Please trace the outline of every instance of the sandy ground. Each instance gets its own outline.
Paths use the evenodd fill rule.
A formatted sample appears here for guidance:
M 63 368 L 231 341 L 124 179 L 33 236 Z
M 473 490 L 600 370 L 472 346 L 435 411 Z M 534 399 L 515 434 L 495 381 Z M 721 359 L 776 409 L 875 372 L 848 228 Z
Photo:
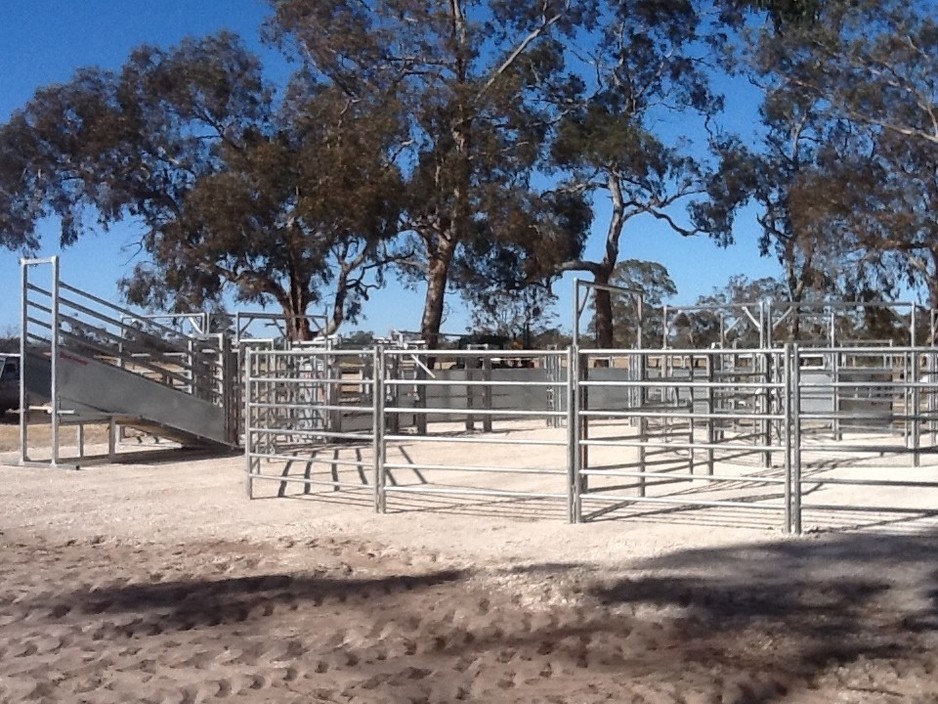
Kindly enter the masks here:
M 786 537 L 778 530 L 712 512 L 644 520 L 638 517 L 571 526 L 553 509 L 540 512 L 479 500 L 396 505 L 387 515 L 378 515 L 360 500 L 342 501 L 336 494 L 246 500 L 243 457 L 210 458 L 190 452 L 127 453 L 119 463 L 72 471 L 17 467 L 15 453 L 0 453 L 0 702 L 638 702 L 683 704 L 781 702 L 938 702 L 938 531 L 929 526 L 900 533 L 867 530 Z

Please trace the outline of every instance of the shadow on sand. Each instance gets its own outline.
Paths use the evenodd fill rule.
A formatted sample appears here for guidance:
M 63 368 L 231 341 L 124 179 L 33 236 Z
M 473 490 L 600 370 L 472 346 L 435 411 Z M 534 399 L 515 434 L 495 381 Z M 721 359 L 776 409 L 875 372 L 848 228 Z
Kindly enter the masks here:
M 122 585 L 71 592 L 45 607 L 59 613 L 112 614 L 132 611 L 159 633 L 259 621 L 292 607 L 291 619 L 306 618 L 307 633 L 317 632 L 317 607 L 327 601 L 334 617 L 369 621 L 412 614 L 419 627 L 412 637 L 427 644 L 393 657 L 388 667 L 418 667 L 417 658 L 431 649 L 439 677 L 464 678 L 457 666 L 468 658 L 552 663 L 589 674 L 601 693 L 617 696 L 639 683 L 662 686 L 674 683 L 707 696 L 699 701 L 746 703 L 817 701 L 827 693 L 846 693 L 844 701 L 909 701 L 908 692 L 916 691 L 924 702 L 937 700 L 938 690 L 938 535 L 888 536 L 857 533 L 717 547 L 681 549 L 634 562 L 613 573 L 582 563 L 536 563 L 491 571 L 449 570 L 359 578 L 339 574 L 293 573 Z M 450 608 L 470 609 L 474 620 L 462 622 L 463 634 L 457 638 Z

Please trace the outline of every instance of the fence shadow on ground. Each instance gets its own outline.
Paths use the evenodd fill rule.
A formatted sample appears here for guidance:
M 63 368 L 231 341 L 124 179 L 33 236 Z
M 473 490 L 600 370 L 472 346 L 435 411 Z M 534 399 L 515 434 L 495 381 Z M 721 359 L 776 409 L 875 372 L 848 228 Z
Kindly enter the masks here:
M 616 502 L 595 501 L 593 495 L 584 494 L 584 521 L 589 522 L 642 522 L 777 531 L 784 530 L 782 509 L 768 510 L 759 504 L 784 502 L 784 491 L 775 484 L 746 483 L 730 484 L 714 489 L 680 480 L 668 480 L 665 472 L 649 478 L 647 486 L 673 485 L 675 490 L 668 495 L 677 500 L 688 500 L 687 504 L 650 503 L 626 498 Z M 436 482 L 416 468 L 388 470 L 387 513 L 421 512 L 520 520 L 567 520 L 566 499 L 558 496 L 554 499 L 532 496 L 499 496 L 446 493 L 450 487 Z M 254 498 L 285 498 L 315 501 L 328 505 L 358 506 L 367 511 L 375 510 L 373 471 L 369 460 L 361 458 L 361 448 L 345 448 L 344 452 L 353 452 L 358 459 L 350 464 L 329 464 L 333 460 L 340 460 L 339 450 L 330 448 L 313 455 L 286 461 L 269 483 L 272 493 L 261 491 Z M 872 530 L 878 533 L 912 533 L 925 531 L 938 525 L 938 508 L 865 510 L 846 507 L 822 509 L 805 505 L 803 523 L 805 532 L 847 532 L 857 530 Z M 737 506 L 703 506 L 692 504 L 696 495 L 711 499 L 723 491 L 741 492 L 734 500 L 753 504 L 752 508 Z M 824 479 L 820 477 L 802 492 L 805 500 L 824 489 Z M 395 486 L 417 484 L 422 492 L 394 491 Z M 779 470 L 753 471 L 753 477 L 779 475 Z M 314 472 L 312 459 L 316 459 L 321 467 Z M 408 458 L 405 448 L 396 448 L 404 458 Z

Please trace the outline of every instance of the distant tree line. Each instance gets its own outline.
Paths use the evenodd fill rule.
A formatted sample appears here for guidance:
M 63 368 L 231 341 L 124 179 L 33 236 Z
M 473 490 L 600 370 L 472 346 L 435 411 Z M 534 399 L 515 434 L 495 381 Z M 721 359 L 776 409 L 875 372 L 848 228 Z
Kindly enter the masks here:
M 645 287 L 649 302 L 673 296 L 674 286 L 663 266 L 629 260 L 626 230 L 654 218 L 679 236 L 704 236 L 730 247 L 744 224 L 739 213 L 755 212 L 761 252 L 779 261 L 785 274 L 775 294 L 794 304 L 834 294 L 856 302 L 918 289 L 938 308 L 938 20 L 933 2 L 891 0 L 458 0 L 436 1 L 272 0 L 264 39 L 295 59 L 297 68 L 285 85 L 274 85 L 241 39 L 229 33 L 186 40 L 172 48 L 141 46 L 118 71 L 82 67 L 68 83 L 42 88 L 0 128 L 0 246 L 29 253 L 39 248 L 39 222 L 56 217 L 63 245 L 126 219 L 141 224 L 141 260 L 119 283 L 128 302 L 174 312 L 218 306 L 227 291 L 241 301 L 277 304 L 290 322 L 289 336 L 300 340 L 312 334 L 303 314 L 329 306 L 328 334 L 359 320 L 365 301 L 393 275 L 426 292 L 420 332 L 431 348 L 439 343 L 448 294 L 459 295 L 473 309 L 477 328 L 531 342 L 551 332 L 552 287 L 565 272 L 585 272 L 597 283 Z M 599 345 L 634 344 L 634 310 L 600 289 L 594 299 L 591 329 Z M 724 95 L 737 81 L 759 87 L 759 124 L 747 135 L 725 129 Z M 647 319 L 642 333 L 655 338 L 664 322 Z

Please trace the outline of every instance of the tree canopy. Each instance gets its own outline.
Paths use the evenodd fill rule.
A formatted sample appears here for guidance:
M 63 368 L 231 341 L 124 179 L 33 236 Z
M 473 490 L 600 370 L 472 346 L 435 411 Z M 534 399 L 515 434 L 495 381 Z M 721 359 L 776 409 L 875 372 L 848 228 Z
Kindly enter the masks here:
M 365 4 L 348 0 L 280 0 L 268 28 L 270 36 L 284 46 L 294 46 L 310 80 L 328 84 L 352 99 L 400 105 L 407 124 L 398 142 L 397 157 L 406 181 L 402 228 L 414 253 L 404 270 L 428 286 L 420 330 L 431 347 L 438 342 L 447 287 L 471 286 L 481 267 L 477 252 L 491 250 L 495 241 L 509 244 L 566 224 L 582 227 L 570 236 L 584 238 L 583 221 L 550 216 L 552 201 L 541 199 L 530 179 L 543 147 L 551 113 L 540 99 L 547 92 L 560 95 L 574 90 L 581 80 L 564 71 L 564 43 L 590 19 L 589 3 L 551 0 L 535 3 L 458 0 L 442 3 L 402 0 Z M 491 272 L 504 272 L 496 260 Z
M 551 285 L 565 272 L 586 272 L 599 284 L 616 283 L 640 268 L 666 297 L 673 284 L 661 264 L 635 262 L 623 236 L 629 226 L 654 220 L 678 236 L 705 235 L 731 245 L 743 205 L 753 203 L 761 253 L 777 259 L 784 273 L 779 294 L 794 305 L 835 293 L 857 302 L 921 287 L 938 303 L 938 19 L 931 3 L 890 0 L 540 0 L 531 4 L 499 0 L 385 0 L 273 0 L 265 38 L 298 60 L 287 84 L 272 84 L 258 59 L 231 33 L 184 41 L 174 48 L 139 47 L 119 70 L 81 68 L 68 83 L 42 88 L 0 128 L 0 246 L 30 252 L 39 247 L 39 223 L 57 218 L 63 245 L 124 220 L 139 224 L 141 259 L 120 283 L 130 301 L 170 311 L 220 305 L 227 291 L 240 300 L 279 304 L 295 337 L 309 336 L 306 316 L 328 307 L 328 332 L 357 319 L 370 293 L 392 273 L 426 289 L 420 332 L 431 347 L 438 344 L 448 293 L 458 293 L 474 307 L 479 325 L 529 339 L 550 322 Z M 729 135 L 718 125 L 727 80 L 746 80 L 762 91 L 759 122 L 751 134 Z M 638 344 L 621 336 L 621 320 L 638 314 L 596 290 L 594 331 L 599 345 Z
M 656 219 L 675 232 L 685 236 L 703 232 L 703 220 L 682 219 L 674 212 L 678 205 L 693 208 L 695 196 L 705 196 L 707 182 L 716 177 L 699 144 L 693 149 L 686 136 L 667 136 L 659 126 L 664 115 L 680 116 L 684 121 L 699 115 L 701 126 L 720 111 L 722 101 L 711 89 L 705 56 L 711 36 L 696 4 L 682 0 L 636 0 L 610 4 L 604 8 L 604 20 L 588 53 L 588 65 L 595 78 L 564 112 L 551 148 L 551 163 L 562 175 L 560 190 L 593 198 L 606 197 L 610 210 L 600 257 L 586 258 L 582 239 L 556 252 L 554 266 L 560 271 L 587 271 L 598 285 L 609 284 L 620 258 L 621 238 L 627 223 L 642 216 Z M 607 289 L 595 289 L 595 331 L 598 346 L 611 347 L 614 339 L 613 306 Z
M 659 263 L 634 259 L 626 259 L 617 263 L 610 278 L 610 285 L 622 289 L 622 291 L 611 291 L 610 296 L 613 327 L 612 347 L 652 349 L 662 344 L 664 332 L 663 307 L 667 301 L 677 295 L 678 290 L 666 267 Z M 595 335 L 599 316 L 594 301 L 593 310 L 594 315 L 587 330 Z
M 90 228 L 89 217 L 102 229 L 128 217 L 144 228 L 139 244 L 147 256 L 121 283 L 130 301 L 163 309 L 185 310 L 218 301 L 227 286 L 243 301 L 276 301 L 289 319 L 293 336 L 309 336 L 305 315 L 313 305 L 332 301 L 330 329 L 356 316 L 372 282 L 366 276 L 396 256 L 389 246 L 399 227 L 400 171 L 388 154 L 387 140 L 396 128 L 394 113 L 325 88 L 294 87 L 277 106 L 258 62 L 233 35 L 224 34 L 200 40 L 188 40 L 170 50 L 141 46 L 119 72 L 82 69 L 71 82 L 42 90 L 0 130 L 0 219 L 3 244 L 30 250 L 38 246 L 36 227 L 43 216 L 59 217 L 62 243 L 70 244 Z
M 762 204 L 763 243 L 771 244 L 786 270 L 792 301 L 800 300 L 806 290 L 841 291 L 849 298 L 897 296 L 910 288 L 925 287 L 930 305 L 938 305 L 938 255 L 932 213 L 938 204 L 938 150 L 938 112 L 938 19 L 931 3 L 862 0 L 856 3 L 836 0 L 815 6 L 815 21 L 788 26 L 784 31 L 764 30 L 750 34 L 746 62 L 748 78 L 764 90 L 762 116 L 766 131 L 761 149 L 756 143 L 747 148 L 753 177 L 739 191 Z

